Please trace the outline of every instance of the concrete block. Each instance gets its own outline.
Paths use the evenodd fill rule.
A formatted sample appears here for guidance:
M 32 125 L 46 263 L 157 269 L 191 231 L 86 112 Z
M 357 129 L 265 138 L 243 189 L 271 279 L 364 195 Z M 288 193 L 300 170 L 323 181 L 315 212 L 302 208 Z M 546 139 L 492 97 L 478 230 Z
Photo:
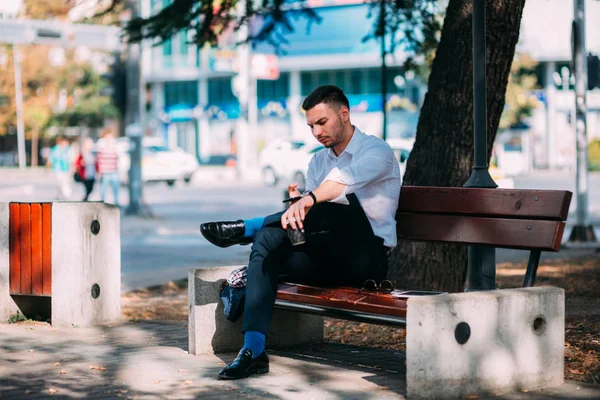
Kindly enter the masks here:
M 564 379 L 564 289 L 549 287 L 524 288 L 452 294 L 409 299 L 407 309 L 407 393 L 409 399 L 456 399 L 471 395 L 495 395 L 525 389 L 543 388 L 562 384 Z
M 10 295 L 9 278 L 9 265 L 10 267 L 9 258 L 9 203 L 0 203 L 0 323 L 5 323 L 11 316 L 16 314 L 19 309 Z
M 191 269 L 188 274 L 189 316 L 188 330 L 189 335 L 189 354 L 203 354 L 231 352 L 237 352 L 243 344 L 242 325 L 242 318 L 234 323 L 225 319 L 223 312 L 223 306 L 220 299 L 220 292 L 225 283 L 226 279 L 233 270 L 240 266 L 230 266 L 206 269 Z M 278 348 L 310 343 L 323 342 L 323 317 L 280 310 L 274 310 L 271 328 L 267 340 L 267 347 L 272 348 Z
M 120 254 L 120 224 L 119 209 L 115 206 L 92 202 L 53 202 L 51 206 L 51 293 L 47 295 L 11 295 L 9 288 L 10 265 L 9 252 L 9 204 L 5 203 L 0 204 L 0 322 L 6 322 L 7 318 L 19 311 L 29 317 L 50 314 L 52 326 L 87 326 L 117 322 L 120 318 L 121 271 Z M 96 233 L 92 232 L 92 223 L 100 229 Z
M 116 322 L 120 319 L 121 271 L 120 232 L 120 215 L 118 207 L 102 203 L 90 202 L 83 203 L 73 202 L 57 203 L 52 204 L 52 292 L 51 309 L 53 326 L 68 326 L 77 325 L 81 327 Z M 98 221 L 100 229 L 96 235 L 91 228 L 93 221 Z M 100 292 L 97 298 L 92 297 L 93 285 L 98 285 Z

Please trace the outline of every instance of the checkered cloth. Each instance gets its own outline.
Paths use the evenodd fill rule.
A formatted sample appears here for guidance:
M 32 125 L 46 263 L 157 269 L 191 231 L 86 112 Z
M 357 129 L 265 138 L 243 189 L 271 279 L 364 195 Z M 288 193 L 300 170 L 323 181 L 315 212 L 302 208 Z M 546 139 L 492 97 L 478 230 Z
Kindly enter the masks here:
M 241 288 L 246 287 L 247 277 L 247 266 L 243 266 L 232 271 L 227 280 L 228 285 L 233 288 Z

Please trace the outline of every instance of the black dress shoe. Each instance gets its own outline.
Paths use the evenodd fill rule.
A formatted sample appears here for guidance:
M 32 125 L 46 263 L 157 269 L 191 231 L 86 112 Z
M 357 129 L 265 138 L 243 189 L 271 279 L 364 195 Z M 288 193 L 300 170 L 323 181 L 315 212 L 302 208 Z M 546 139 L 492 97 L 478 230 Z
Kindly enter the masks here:
M 252 237 L 244 237 L 245 231 L 245 224 L 241 219 L 236 221 L 209 222 L 200 225 L 200 230 L 203 236 L 211 243 L 219 247 L 225 248 L 237 244 L 248 244 L 252 243 Z
M 235 379 L 246 378 L 253 374 L 263 374 L 269 372 L 269 361 L 266 350 L 261 353 L 257 358 L 252 359 L 253 355 L 252 350 L 246 348 L 242 348 L 238 355 L 232 363 L 220 371 L 218 375 L 218 380 L 231 380 Z

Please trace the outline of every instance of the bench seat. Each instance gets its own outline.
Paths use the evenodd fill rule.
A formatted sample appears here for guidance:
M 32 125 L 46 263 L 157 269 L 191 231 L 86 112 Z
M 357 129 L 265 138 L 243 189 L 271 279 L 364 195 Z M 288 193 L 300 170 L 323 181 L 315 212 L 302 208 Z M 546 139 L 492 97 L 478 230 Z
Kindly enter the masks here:
M 397 216 L 397 232 L 398 240 L 445 243 L 531 250 L 523 287 L 534 286 L 541 251 L 559 252 L 572 195 L 570 191 L 510 189 L 486 189 L 447 187 L 426 187 L 402 186 Z M 407 297 L 398 296 L 404 291 L 397 290 L 390 294 L 368 292 L 359 294 L 357 288 L 307 286 L 291 283 L 281 283 L 278 288 L 275 304 L 276 308 L 357 321 L 406 327 Z M 440 292 L 429 292 L 436 295 Z
M 406 326 L 407 300 L 414 291 L 396 290 L 390 293 L 374 292 L 364 292 L 358 293 L 358 289 L 350 287 L 318 287 L 285 282 L 281 282 L 278 287 L 275 304 L 276 308 L 362 322 L 404 327 Z M 425 292 L 421 291 L 420 294 L 428 294 L 432 295 L 443 294 L 439 292 Z

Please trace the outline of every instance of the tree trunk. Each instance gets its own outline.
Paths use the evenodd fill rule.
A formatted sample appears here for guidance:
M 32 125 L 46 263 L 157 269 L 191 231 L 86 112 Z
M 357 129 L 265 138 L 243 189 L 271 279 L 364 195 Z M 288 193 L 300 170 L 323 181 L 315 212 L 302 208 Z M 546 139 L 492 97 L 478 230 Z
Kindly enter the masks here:
M 408 161 L 403 185 L 460 187 L 468 180 L 473 162 L 473 119 L 472 0 L 450 0 L 446 13 L 441 38 L 432 67 L 426 94 L 419 119 L 415 144 Z M 525 0 L 486 0 L 486 29 L 487 107 L 488 161 L 490 156 L 503 107 L 510 69 L 519 35 L 520 24 Z M 389 276 L 398 288 L 437 290 L 456 292 L 463 291 L 467 268 L 467 250 L 465 246 L 433 244 L 400 241 L 390 260 Z

